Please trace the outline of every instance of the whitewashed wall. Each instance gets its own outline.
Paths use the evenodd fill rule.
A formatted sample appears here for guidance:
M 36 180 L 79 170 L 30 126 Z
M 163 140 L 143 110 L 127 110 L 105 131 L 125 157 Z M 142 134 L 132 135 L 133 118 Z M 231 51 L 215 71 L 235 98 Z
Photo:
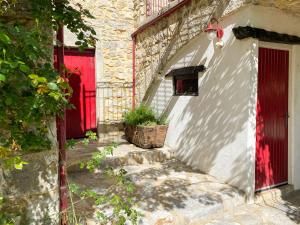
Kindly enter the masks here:
M 279 46 L 275 44 L 269 44 L 270 47 L 276 48 L 280 48 L 282 47 L 290 50 L 290 68 L 289 99 L 289 145 L 289 183 L 294 185 L 294 189 L 300 189 L 300 177 L 299 173 L 300 169 L 300 142 L 299 138 L 300 132 L 300 67 L 300 47 L 291 45 Z M 251 24 L 257 27 L 261 27 L 267 30 L 293 35 L 300 36 L 300 17 L 295 16 L 288 14 L 286 14 L 276 9 L 272 9 L 261 7 L 253 7 L 252 14 Z
M 300 137 L 299 139 L 300 131 L 300 46 L 294 46 L 293 51 L 292 68 L 293 75 L 291 80 L 290 88 L 292 85 L 292 91 L 290 92 L 292 95 L 290 111 L 290 119 L 289 123 L 290 127 L 289 152 L 290 152 L 289 156 L 290 170 L 289 175 L 291 183 L 294 184 L 295 189 L 300 189 L 300 177 L 299 173 L 300 169 Z
M 296 45 L 281 45 L 270 43 L 268 43 L 266 47 L 278 49 L 282 48 L 290 51 L 289 95 L 289 141 L 288 145 L 289 151 L 289 184 L 293 184 L 295 189 L 300 189 L 300 177 L 299 173 L 300 169 L 300 144 L 299 140 L 300 130 L 300 64 L 300 47 Z M 280 33 L 287 33 L 285 34 L 300 36 L 300 17 L 290 14 L 284 12 L 274 8 L 270 8 L 255 6 L 253 6 L 248 9 L 251 10 L 250 24 L 255 27 L 263 28 L 270 31 L 274 31 Z
M 199 97 L 172 97 L 172 81 L 166 79 L 157 85 L 151 104 L 158 113 L 167 115 L 170 123 L 166 144 L 175 150 L 178 157 L 190 165 L 214 176 L 221 180 L 244 190 L 249 198 L 253 197 L 255 180 L 255 145 L 257 81 L 258 41 L 253 39 L 236 40 L 232 32 L 232 27 L 249 25 L 283 33 L 294 34 L 300 36 L 299 19 L 275 9 L 258 6 L 249 6 L 232 15 L 228 16 L 221 21 L 225 31 L 224 41 L 225 45 L 223 49 L 215 48 L 213 43 L 209 42 L 204 34 L 195 38 L 174 57 L 165 69 L 165 73 L 175 68 L 205 64 L 208 68 L 206 72 L 199 75 Z M 300 112 L 300 89 L 297 98 L 294 102 L 296 111 Z M 298 125 L 294 127 L 295 134 L 300 132 L 300 114 L 293 119 L 298 120 Z M 292 160 L 300 159 L 300 150 L 294 150 Z M 293 183 L 300 185 L 300 178 L 293 177 Z M 300 146 L 300 143 L 294 143 L 293 146 Z M 300 77 L 296 81 L 300 84 Z M 300 74 L 300 62 L 298 68 Z M 298 52 L 300 58 L 300 48 Z M 291 142 L 296 142 L 295 138 Z

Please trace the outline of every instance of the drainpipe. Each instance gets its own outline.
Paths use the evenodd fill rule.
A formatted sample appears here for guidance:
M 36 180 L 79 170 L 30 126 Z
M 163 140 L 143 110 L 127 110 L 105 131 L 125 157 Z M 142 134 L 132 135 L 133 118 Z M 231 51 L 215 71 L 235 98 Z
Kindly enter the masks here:
M 132 73 L 133 71 L 132 78 L 132 109 L 136 108 L 135 107 L 136 101 L 136 36 L 133 36 L 132 39 L 133 43 L 132 44 Z
M 62 225 L 66 225 L 68 224 L 67 217 L 67 203 L 68 199 L 67 192 L 68 191 L 67 186 L 67 180 L 66 178 L 67 174 L 66 167 L 66 151 L 65 147 L 66 141 L 66 130 L 65 111 L 64 111 L 62 116 L 61 117 L 57 117 L 57 136 L 59 148 L 59 182 L 60 204 L 60 217 L 61 219 L 60 224 Z M 57 49 L 57 68 L 59 73 L 61 77 L 65 77 L 64 70 L 64 35 L 63 26 L 61 23 L 57 32 L 57 40 L 59 41 Z

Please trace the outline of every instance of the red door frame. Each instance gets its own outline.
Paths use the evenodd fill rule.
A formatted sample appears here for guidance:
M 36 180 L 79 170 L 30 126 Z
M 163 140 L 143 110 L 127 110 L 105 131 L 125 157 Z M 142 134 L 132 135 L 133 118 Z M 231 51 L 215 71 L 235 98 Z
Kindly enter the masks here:
M 256 159 L 255 190 L 257 191 L 270 188 L 288 183 L 288 121 L 289 99 L 289 84 L 290 62 L 289 50 L 286 49 L 282 50 L 278 49 L 261 47 L 259 50 L 258 83 L 257 111 L 256 144 Z

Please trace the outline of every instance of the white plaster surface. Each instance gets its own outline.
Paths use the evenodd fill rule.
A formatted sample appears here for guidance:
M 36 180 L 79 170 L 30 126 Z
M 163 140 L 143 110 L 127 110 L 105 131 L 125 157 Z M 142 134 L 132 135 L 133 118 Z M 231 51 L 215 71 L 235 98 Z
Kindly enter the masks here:
M 257 79 L 258 51 L 258 41 L 253 39 L 236 40 L 232 32 L 232 27 L 249 25 L 272 31 L 300 36 L 299 17 L 294 17 L 276 9 L 259 6 L 249 6 L 230 16 L 224 18 L 221 22 L 225 32 L 223 40 L 225 44 L 223 49 L 216 49 L 213 43 L 209 43 L 204 33 L 192 40 L 173 57 L 166 67 L 165 72 L 177 68 L 204 64 L 208 68 L 205 73 L 199 75 L 199 97 L 172 97 L 172 81 L 164 80 L 155 87 L 154 94 L 151 100 L 151 104 L 158 113 L 168 116 L 170 124 L 166 144 L 176 151 L 177 156 L 188 164 L 221 180 L 237 187 L 246 192 L 247 196 L 251 198 L 254 192 L 255 170 L 255 146 Z M 295 147 L 300 145 L 295 138 L 290 142 L 295 142 L 294 161 L 294 179 L 295 187 L 300 187 L 300 178 L 296 178 L 296 171 L 300 171 L 299 162 L 297 167 L 295 161 L 300 159 L 300 151 Z M 300 117 L 295 114 L 294 136 L 300 132 Z M 300 111 L 300 91 L 295 94 L 295 111 Z M 300 84 L 300 79 L 296 77 L 295 82 Z M 297 69 L 300 73 L 300 66 L 298 62 Z
M 300 178 L 299 174 L 300 168 L 300 139 L 298 138 L 300 133 L 300 88 L 299 90 L 300 84 L 300 60 L 299 62 L 300 54 L 300 46 L 294 46 L 293 53 L 294 51 L 293 57 L 294 57 L 293 61 L 294 63 L 293 67 L 294 75 L 293 94 L 294 92 L 293 105 L 293 111 L 289 114 L 293 116 L 290 118 L 293 123 L 290 123 L 292 130 L 292 144 L 291 142 L 292 150 L 292 157 L 291 162 L 293 166 L 292 167 L 292 179 L 295 189 L 300 189 Z
M 138 202 L 133 206 L 140 214 L 138 225 L 225 225 L 289 225 L 300 224 L 300 192 L 294 192 L 287 190 L 274 189 L 257 195 L 254 204 L 245 204 L 243 193 L 232 187 L 223 183 L 208 175 L 192 169 L 178 160 L 172 158 L 172 152 L 168 149 L 141 149 L 124 142 L 114 150 L 114 154 L 104 160 L 94 173 L 79 168 L 80 162 L 89 160 L 95 151 L 101 151 L 102 147 L 95 144 L 88 145 L 88 149 L 82 146 L 78 146 L 72 151 L 68 151 L 68 166 L 69 182 L 75 183 L 83 188 L 87 187 L 99 193 L 109 192 L 118 190 L 112 178 L 102 174 L 106 167 L 112 167 L 118 170 L 120 166 L 128 172 L 127 177 L 133 182 L 135 189 L 133 198 Z M 95 213 L 99 210 L 109 216 L 111 211 L 108 205 L 97 206 L 86 198 L 77 201 L 78 197 L 74 196 L 76 216 L 83 219 L 82 223 L 89 225 L 95 225 L 100 223 L 95 217 Z M 118 192 L 121 196 L 125 193 Z M 128 225 L 133 223 L 127 222 Z

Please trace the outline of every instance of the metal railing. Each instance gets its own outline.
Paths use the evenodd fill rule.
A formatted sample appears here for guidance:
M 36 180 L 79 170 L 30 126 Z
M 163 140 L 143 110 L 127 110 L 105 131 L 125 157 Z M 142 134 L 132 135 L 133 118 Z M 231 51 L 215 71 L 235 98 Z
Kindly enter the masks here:
M 118 142 L 123 134 L 123 128 L 122 117 L 125 112 L 131 109 L 132 105 L 132 82 L 97 82 L 97 110 L 98 126 L 99 142 L 106 142 L 113 141 Z
M 117 123 L 122 121 L 122 116 L 124 112 L 131 108 L 132 104 L 132 82 L 97 82 L 97 101 L 99 105 L 98 119 L 100 123 Z
M 151 16 L 156 13 L 160 11 L 163 8 L 167 6 L 173 2 L 177 1 L 179 0 L 146 0 L 146 13 L 147 17 Z

